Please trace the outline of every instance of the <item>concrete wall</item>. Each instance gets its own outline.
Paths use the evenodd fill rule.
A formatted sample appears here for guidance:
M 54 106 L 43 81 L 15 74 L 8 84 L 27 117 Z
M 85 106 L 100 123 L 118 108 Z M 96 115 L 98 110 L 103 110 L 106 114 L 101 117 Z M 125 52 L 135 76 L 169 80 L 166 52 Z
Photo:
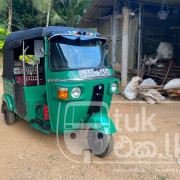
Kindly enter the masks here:
M 136 56 L 136 49 L 135 47 L 137 43 L 137 35 L 138 19 L 134 19 L 132 20 L 131 20 L 129 28 L 130 28 L 130 33 L 129 40 L 130 38 L 129 47 L 129 54 L 128 67 L 129 69 L 133 69 L 135 68 Z M 109 59 L 112 60 L 112 19 L 110 16 L 109 18 L 104 20 L 100 20 L 97 24 L 97 31 L 103 36 L 107 38 L 107 42 L 109 49 Z M 120 18 L 118 18 L 117 23 L 118 27 L 117 40 L 116 59 L 117 62 L 115 64 L 114 69 L 117 74 L 119 74 L 121 71 L 122 52 L 122 19 Z
M 112 55 L 112 47 L 111 49 L 112 45 L 112 35 L 111 22 L 112 24 L 111 18 L 104 20 L 100 20 L 97 24 L 97 30 L 103 37 L 107 38 L 107 42 L 109 50 L 109 59 L 111 59 Z
M 137 44 L 138 40 L 137 42 L 138 26 L 138 20 L 136 17 L 134 20 L 133 18 L 130 22 L 130 33 L 129 48 L 129 60 L 128 65 L 129 69 L 136 69 L 137 52 Z

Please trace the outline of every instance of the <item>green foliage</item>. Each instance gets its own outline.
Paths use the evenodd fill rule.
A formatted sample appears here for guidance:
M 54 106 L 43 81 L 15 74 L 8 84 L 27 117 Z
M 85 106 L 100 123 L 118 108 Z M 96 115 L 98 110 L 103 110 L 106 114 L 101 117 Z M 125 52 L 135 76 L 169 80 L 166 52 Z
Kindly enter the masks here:
M 86 11 L 92 1 L 93 0 L 13 0 L 12 3 L 13 7 L 12 8 L 12 31 L 22 30 L 23 29 L 27 29 L 35 27 L 44 26 L 46 25 L 46 17 L 49 5 L 51 6 L 50 15 L 50 24 L 48 25 L 56 25 L 71 26 L 75 27 L 81 19 L 83 15 Z M 0 0 L 0 23 L 2 23 L 3 22 L 7 27 L 8 19 L 8 6 L 9 0 Z
M 59 0 L 55 2 L 54 3 L 54 8 L 57 13 L 58 11 L 58 13 L 61 17 L 66 23 L 65 25 L 75 27 L 79 22 L 89 6 L 91 4 L 92 0 Z
M 44 14 L 47 13 L 48 7 L 49 6 L 51 6 L 53 2 L 53 0 L 32 0 L 32 3 L 35 8 L 39 11 Z
M 0 12 L 5 12 L 7 7 L 8 7 L 9 0 L 1 0 L 0 3 Z
M 0 24 L 0 54 L 2 54 L 2 51 L 6 37 L 6 36 L 10 33 L 6 31 L 6 26 L 4 24 Z
M 165 180 L 169 177 L 162 176 L 161 177 L 160 175 L 159 180 Z
M 45 26 L 45 23 L 46 19 L 45 15 L 40 13 L 34 8 L 33 9 L 32 2 L 28 0 L 19 1 L 21 0 L 13 0 L 13 18 L 12 22 L 13 26 L 12 26 L 12 31 L 15 31 L 25 29 L 29 29 L 35 27 L 41 26 Z M 18 25 L 16 26 L 13 25 Z

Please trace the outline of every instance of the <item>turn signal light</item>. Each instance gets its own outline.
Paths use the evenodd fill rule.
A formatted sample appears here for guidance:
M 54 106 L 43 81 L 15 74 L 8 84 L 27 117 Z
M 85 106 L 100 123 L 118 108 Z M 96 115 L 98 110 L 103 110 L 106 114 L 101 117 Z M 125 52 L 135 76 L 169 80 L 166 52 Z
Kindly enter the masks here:
M 58 88 L 58 98 L 61 99 L 68 99 L 68 88 Z
M 71 34 L 79 34 L 79 32 L 77 31 L 68 31 L 70 35 Z
M 88 36 L 96 36 L 96 34 L 94 33 L 87 33 Z

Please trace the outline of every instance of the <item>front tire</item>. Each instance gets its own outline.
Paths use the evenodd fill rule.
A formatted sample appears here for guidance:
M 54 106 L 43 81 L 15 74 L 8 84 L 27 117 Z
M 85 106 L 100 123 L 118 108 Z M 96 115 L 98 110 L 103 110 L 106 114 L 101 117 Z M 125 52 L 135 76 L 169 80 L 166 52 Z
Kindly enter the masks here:
M 88 132 L 88 140 L 89 148 L 91 149 L 93 154 L 98 157 L 102 158 L 109 155 L 112 152 L 114 144 L 113 137 L 111 134 L 104 134 L 96 130 L 90 129 Z
M 6 103 L 4 106 L 4 119 L 7 125 L 11 125 L 15 123 L 15 116 L 14 112 L 8 110 Z

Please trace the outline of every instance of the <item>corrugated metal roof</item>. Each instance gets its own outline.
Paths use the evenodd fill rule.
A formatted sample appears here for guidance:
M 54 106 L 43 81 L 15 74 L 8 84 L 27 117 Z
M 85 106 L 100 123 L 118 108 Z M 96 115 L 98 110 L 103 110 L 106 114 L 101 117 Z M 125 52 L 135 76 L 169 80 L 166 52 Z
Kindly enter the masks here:
M 96 26 L 97 20 L 101 17 L 103 17 L 109 15 L 111 12 L 112 14 L 113 6 L 113 0 L 93 0 L 89 8 L 83 17 L 78 25 L 78 27 L 85 28 L 95 28 Z M 158 5 L 162 3 L 162 0 L 128 0 L 133 3 L 138 2 L 136 3 L 153 4 L 158 4 Z M 167 4 L 169 5 L 173 5 L 180 6 L 180 0 L 166 0 Z
M 134 1 L 139 2 L 146 3 L 149 4 L 147 3 L 158 4 L 162 4 L 162 0 L 133 0 L 135 1 L 131 0 L 129 1 L 134 2 Z M 180 5 L 180 0 L 166 0 L 166 3 L 170 5 Z
M 96 22 L 99 17 L 107 16 L 111 11 L 112 13 L 113 7 L 113 0 L 94 0 L 91 4 L 89 8 L 78 25 L 78 27 L 82 27 L 80 28 L 86 27 L 84 28 L 92 27 L 96 27 Z

